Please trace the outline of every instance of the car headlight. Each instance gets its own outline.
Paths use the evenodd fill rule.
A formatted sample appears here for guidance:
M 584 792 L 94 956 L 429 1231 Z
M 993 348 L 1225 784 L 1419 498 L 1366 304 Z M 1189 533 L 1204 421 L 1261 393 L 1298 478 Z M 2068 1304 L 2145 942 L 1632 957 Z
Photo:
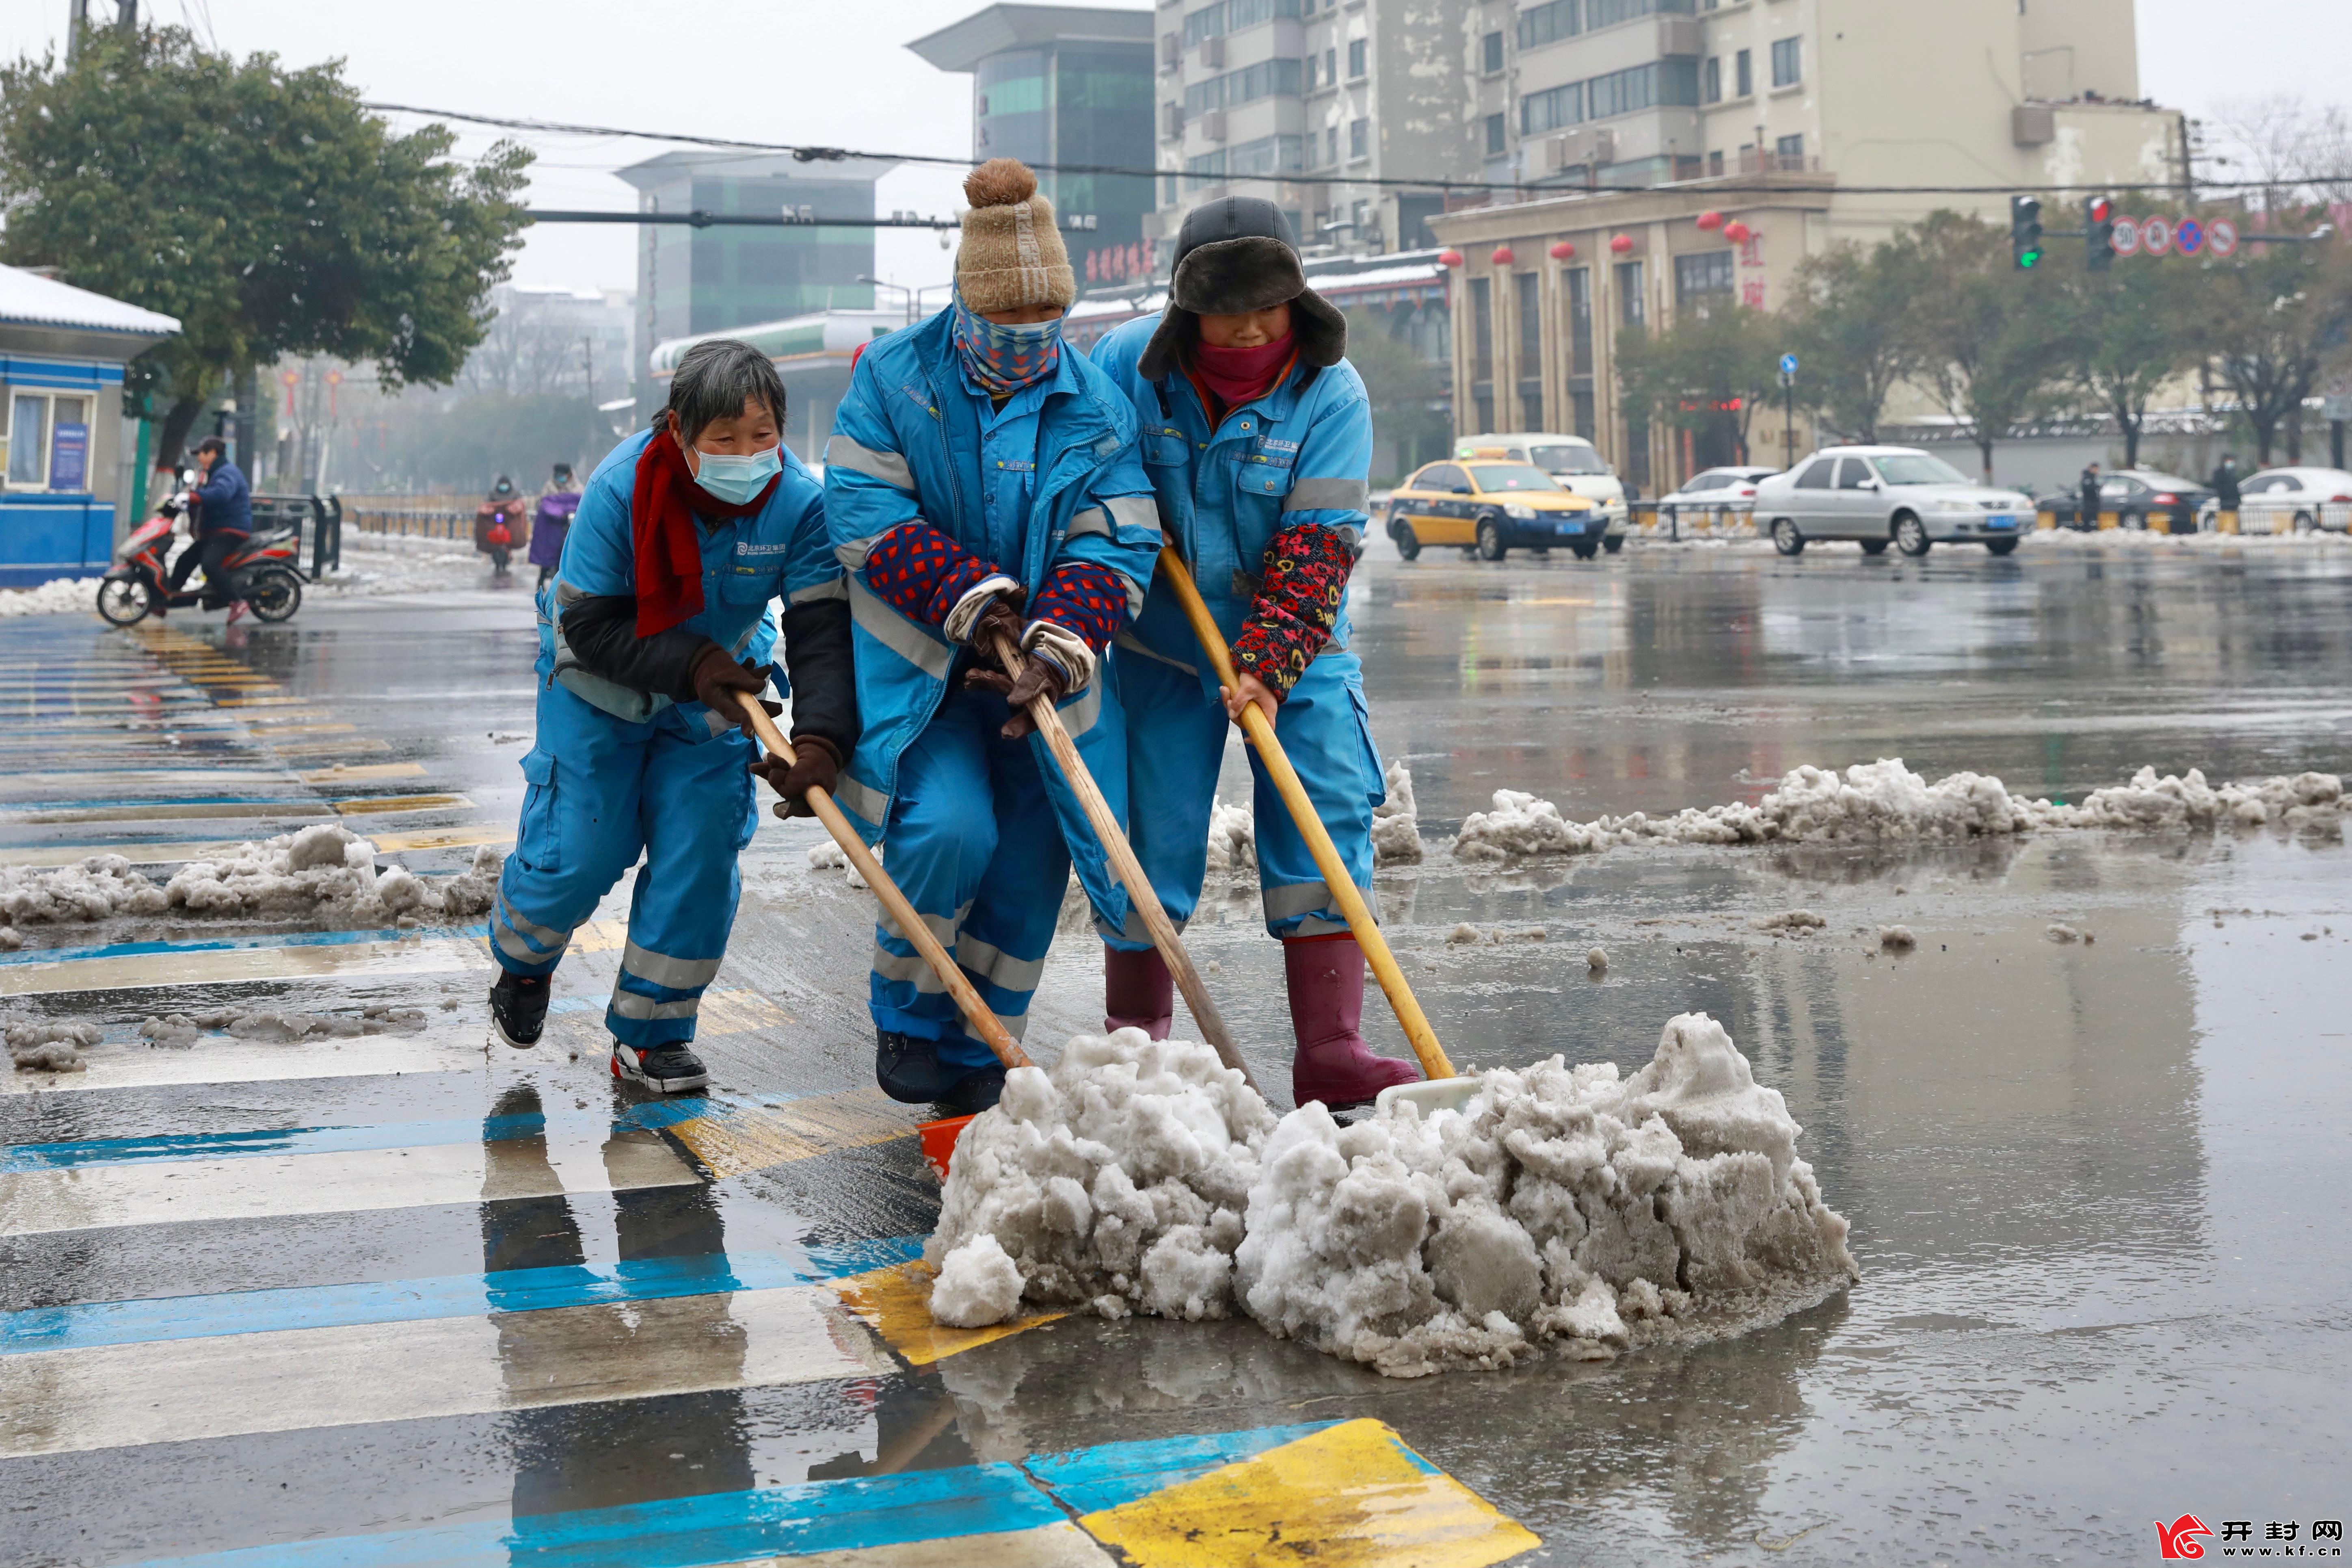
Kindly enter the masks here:
M 1517 521 L 1535 521 L 1537 513 L 1533 508 L 1521 503 L 1510 502 L 1506 504 L 1501 508 L 1506 516 Z

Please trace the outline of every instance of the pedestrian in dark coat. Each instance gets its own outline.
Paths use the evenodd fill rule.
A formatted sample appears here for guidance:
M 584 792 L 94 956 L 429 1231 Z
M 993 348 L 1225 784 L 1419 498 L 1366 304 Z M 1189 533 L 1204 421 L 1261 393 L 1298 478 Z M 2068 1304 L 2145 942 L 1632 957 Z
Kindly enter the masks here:
M 2102 475 L 2099 463 L 2093 461 L 2082 471 L 2079 487 L 2078 527 L 2096 528 L 2101 509 Z

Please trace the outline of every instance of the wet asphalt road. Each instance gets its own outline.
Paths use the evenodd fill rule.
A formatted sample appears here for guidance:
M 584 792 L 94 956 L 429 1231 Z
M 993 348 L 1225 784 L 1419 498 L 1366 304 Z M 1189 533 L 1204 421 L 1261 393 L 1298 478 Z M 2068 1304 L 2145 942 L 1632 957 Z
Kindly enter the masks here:
M 849 1483 L 898 1521 L 939 1505 L 891 1488 L 1013 1473 L 1084 1515 L 1035 1456 L 1213 1437 L 1235 1457 L 1264 1429 L 1370 1418 L 1536 1538 L 1525 1563 L 2128 1561 L 2153 1555 L 2151 1520 L 2336 1521 L 2346 1516 L 2347 1201 L 2352 1190 L 2352 865 L 2336 831 L 2055 836 L 1948 847 L 1640 848 L 1495 871 L 1458 866 L 1444 841 L 1497 787 L 1532 789 L 1576 817 L 1757 798 L 1789 767 L 1901 756 L 1929 777 L 1965 767 L 2068 800 L 2148 764 L 2228 778 L 2352 765 L 2352 551 L 2337 543 L 2199 552 L 2032 545 L 2007 561 L 1942 550 L 1924 563 L 1706 549 L 1489 564 L 1368 557 L 1353 605 L 1377 741 L 1412 767 L 1429 859 L 1381 876 L 1383 919 L 1456 1062 L 1647 1058 L 1672 1013 L 1712 1012 L 1789 1100 L 1828 1202 L 1852 1218 L 1862 1283 L 1773 1330 L 1701 1348 L 1396 1384 L 1241 1324 L 1056 1320 L 982 1343 L 934 1340 L 895 1308 L 898 1263 L 936 1211 L 906 1112 L 874 1095 L 862 992 L 871 902 L 804 863 L 811 828 L 768 821 L 746 858 L 743 913 L 699 1043 L 721 1092 L 693 1108 L 648 1103 L 604 1076 L 601 1013 L 620 927 L 592 926 L 562 972 L 546 1045 L 484 1052 L 480 942 L 457 931 L 321 944 L 285 927 L 190 920 L 26 928 L 27 952 L 0 959 L 0 1005 L 111 1026 L 85 1076 L 14 1075 L 0 1098 L 0 1561 L 112 1564 L 247 1549 L 259 1563 L 378 1560 L 729 1562 L 790 1550 L 881 1550 L 893 1527 L 713 1524 L 698 1555 L 672 1514 L 643 1538 L 582 1534 L 595 1510 L 822 1484 L 769 1510 L 814 1518 Z M 511 828 L 532 718 L 528 595 L 513 589 L 314 605 L 280 629 L 194 620 L 142 641 L 75 616 L 1 622 L 0 864 L 115 844 L 155 860 L 338 816 L 417 870 L 451 869 Z M 381 1001 L 426 1008 L 422 1036 L 158 1053 L 128 1038 L 144 1013 L 257 999 L 327 1010 Z M 1245 885 L 1205 904 L 1191 940 L 1262 1082 L 1287 1082 L 1280 967 Z M 1095 944 L 1080 932 L 1058 942 L 1028 1038 L 1037 1047 L 1097 1020 Z M 1049 1530 L 1003 1561 L 1107 1561 Z M 1756 917 L 1803 906 L 1828 922 L 1802 940 L 1759 934 Z M 189 780 L 131 790 L 89 775 L 176 763 Z M 1921 940 L 1909 958 L 1875 956 L 1875 928 L 1901 919 Z M 1450 945 L 1457 921 L 1545 937 Z M 1385 1561 L 1495 1561 L 1398 1547 Z M 2063 946 L 2043 933 L 2062 919 L 2098 939 Z M 1405 1053 L 1377 1000 L 1376 1043 Z

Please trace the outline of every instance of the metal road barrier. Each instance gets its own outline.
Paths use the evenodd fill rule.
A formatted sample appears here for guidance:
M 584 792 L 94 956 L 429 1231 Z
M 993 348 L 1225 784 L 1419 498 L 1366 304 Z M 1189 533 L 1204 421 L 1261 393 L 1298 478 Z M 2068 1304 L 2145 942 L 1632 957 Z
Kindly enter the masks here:
M 469 501 L 460 510 L 457 504 L 423 497 L 413 505 L 355 500 L 351 515 L 352 523 L 364 533 L 393 537 L 413 537 L 472 542 L 476 504 Z
M 1672 541 L 1685 538 L 1742 538 L 1756 536 L 1752 500 L 1704 507 L 1685 505 L 1662 509 L 1654 500 L 1629 501 L 1628 529 L 1648 538 L 1662 535 Z
M 253 531 L 256 535 L 282 529 L 297 531 L 310 548 L 309 576 L 314 582 L 340 564 L 340 549 L 344 512 L 341 498 L 255 493 L 251 497 Z

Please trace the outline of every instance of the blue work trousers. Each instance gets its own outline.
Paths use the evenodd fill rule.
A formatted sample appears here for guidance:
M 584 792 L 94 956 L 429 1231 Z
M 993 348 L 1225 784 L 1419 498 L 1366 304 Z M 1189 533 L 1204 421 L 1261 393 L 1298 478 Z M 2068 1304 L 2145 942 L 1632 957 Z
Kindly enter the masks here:
M 1051 943 L 1071 869 L 1070 854 L 1048 797 L 1032 740 L 1006 741 L 998 731 L 1009 716 L 1005 700 L 992 694 L 954 689 L 899 759 L 896 790 L 884 840 L 887 871 L 1011 1034 L 1019 1038 Z M 965 1028 L 961 1013 L 936 974 L 886 915 L 877 928 L 869 994 L 873 1017 L 880 1029 L 940 1041 L 940 1060 L 970 1071 L 994 1064 L 994 1053 Z
M 694 1039 L 700 998 L 720 967 L 740 897 L 739 857 L 757 827 L 751 743 L 733 729 L 713 737 L 699 705 L 668 709 L 642 723 L 608 715 L 559 684 L 543 684 L 539 700 L 537 744 L 521 762 L 527 783 L 516 847 L 504 865 L 489 923 L 496 960 L 511 973 L 542 976 L 555 970 L 574 931 L 630 867 L 645 857 L 632 896 L 627 941 L 606 1017 L 614 1037 L 636 1049 Z
M 1171 920 L 1181 926 L 1197 908 L 1204 874 L 1211 810 L 1232 724 L 1221 702 L 1205 694 L 1200 676 L 1125 647 L 1111 662 L 1129 738 L 1129 837 Z M 1351 652 L 1318 657 L 1279 707 L 1275 731 L 1355 883 L 1370 897 L 1372 868 L 1370 829 L 1374 807 L 1386 798 L 1380 763 L 1370 736 L 1359 660 Z M 1263 910 L 1268 931 L 1278 939 L 1345 931 L 1348 924 L 1255 748 L 1247 748 L 1255 784 L 1253 810 Z M 1131 915 L 1124 932 L 1104 940 L 1124 951 L 1141 952 L 1152 945 L 1139 918 Z

